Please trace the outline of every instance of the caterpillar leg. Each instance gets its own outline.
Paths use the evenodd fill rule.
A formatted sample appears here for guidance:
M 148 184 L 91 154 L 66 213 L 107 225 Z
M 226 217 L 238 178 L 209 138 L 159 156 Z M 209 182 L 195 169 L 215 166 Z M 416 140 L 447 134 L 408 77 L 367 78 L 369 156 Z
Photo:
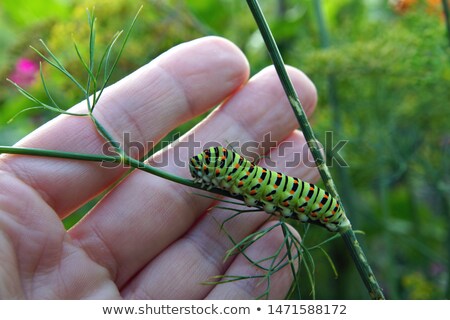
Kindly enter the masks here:
M 259 202 L 255 199 L 252 197 L 247 196 L 249 195 L 243 195 L 244 199 L 244 203 L 245 202 L 247 206 L 254 207 L 259 205 Z
M 334 232 L 338 231 L 338 225 L 331 223 L 326 223 L 324 224 L 327 229 L 332 232 Z
M 278 210 L 277 206 L 276 206 L 272 203 L 264 203 L 263 208 L 265 212 L 269 213 L 273 213 Z

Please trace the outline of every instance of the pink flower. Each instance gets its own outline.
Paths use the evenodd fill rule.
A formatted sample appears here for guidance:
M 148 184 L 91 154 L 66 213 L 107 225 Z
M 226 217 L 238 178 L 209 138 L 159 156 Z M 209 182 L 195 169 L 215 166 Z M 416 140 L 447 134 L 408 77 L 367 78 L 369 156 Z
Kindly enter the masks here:
M 17 62 L 14 70 L 9 77 L 10 80 L 14 82 L 23 87 L 30 86 L 35 81 L 37 74 L 39 70 L 39 66 L 38 63 L 32 60 L 24 58 L 20 58 Z

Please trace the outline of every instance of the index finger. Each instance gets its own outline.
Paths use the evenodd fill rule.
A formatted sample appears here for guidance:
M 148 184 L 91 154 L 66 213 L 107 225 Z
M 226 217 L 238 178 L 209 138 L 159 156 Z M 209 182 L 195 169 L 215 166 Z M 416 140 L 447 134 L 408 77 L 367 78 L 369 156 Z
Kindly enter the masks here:
M 151 146 L 180 124 L 204 112 L 220 102 L 236 90 L 247 80 L 249 72 L 247 61 L 239 49 L 229 41 L 216 37 L 208 37 L 182 44 L 170 50 L 124 79 L 106 89 L 95 110 L 94 114 L 98 120 L 124 148 L 130 147 L 131 156 L 137 158 L 145 154 Z M 11 172 L 38 191 L 47 203 L 62 217 L 71 212 L 104 190 L 118 179 L 125 172 L 124 168 L 103 168 L 100 163 L 91 163 L 73 160 L 6 155 L 0 158 L 0 169 Z M 62 115 L 47 123 L 20 141 L 16 146 L 97 154 L 102 154 L 105 142 L 89 118 Z M 85 101 L 70 110 L 85 112 Z M 126 145 L 132 141 L 134 145 Z

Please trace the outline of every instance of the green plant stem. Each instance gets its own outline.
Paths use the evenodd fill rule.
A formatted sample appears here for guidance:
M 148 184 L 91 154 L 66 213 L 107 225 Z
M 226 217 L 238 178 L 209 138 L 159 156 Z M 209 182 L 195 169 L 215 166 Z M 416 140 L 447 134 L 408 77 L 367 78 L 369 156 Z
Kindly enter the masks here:
M 450 46 L 450 11 L 449 7 L 448 0 L 442 0 L 442 5 L 444 14 L 446 29 L 447 36 L 449 44 Z
M 330 173 L 319 148 L 319 144 L 316 139 L 300 101 L 292 83 L 288 75 L 282 58 L 273 36 L 268 25 L 257 0 L 247 0 L 248 5 L 252 13 L 267 47 L 268 51 L 298 122 L 308 144 L 308 146 L 314 158 L 319 171 L 328 191 L 337 199 L 340 199 Z M 347 229 L 339 230 L 354 261 L 362 279 L 372 299 L 385 299 L 382 291 L 374 275 L 362 249 L 350 225 Z
M 289 231 L 285 224 L 281 224 L 282 231 L 284 236 L 287 250 L 287 254 L 289 261 L 293 261 L 295 260 L 290 249 L 292 245 L 290 241 L 286 241 L 286 239 L 289 239 Z M 299 297 L 300 299 L 301 295 L 300 287 L 298 283 L 298 278 L 297 276 L 298 274 L 293 263 L 290 263 L 290 266 L 292 274 L 295 275 L 293 283 L 290 291 L 291 293 L 296 292 L 298 297 Z
M 390 294 L 390 298 L 395 300 L 400 298 L 399 296 L 396 283 L 398 274 L 397 268 L 394 263 L 394 240 L 392 236 L 391 231 L 384 227 L 382 232 L 383 236 L 384 244 L 384 251 L 383 258 L 386 262 L 385 274 L 385 278 L 386 284 L 389 289 Z M 389 195 L 389 175 L 387 171 L 385 166 L 380 166 L 380 179 L 378 183 L 378 195 L 379 203 L 383 221 L 391 221 L 392 217 L 390 211 L 388 193 Z
M 68 152 L 55 150 L 50 150 L 34 148 L 17 147 L 5 146 L 0 146 L 0 154 L 13 154 L 24 155 L 37 156 L 68 159 L 87 161 L 99 162 L 106 161 L 104 162 L 118 163 L 122 162 L 122 158 L 118 156 L 113 156 L 90 154 L 85 154 L 72 152 Z
M 448 217 L 444 220 L 446 220 L 447 228 L 446 227 L 447 239 L 446 244 L 450 243 L 450 201 L 448 200 L 448 196 L 443 195 L 441 197 L 443 201 L 444 207 L 444 212 L 447 212 Z M 450 274 L 450 253 L 448 253 L 447 256 L 446 266 L 447 272 L 447 284 L 445 294 L 445 299 L 450 299 L 450 278 L 449 280 Z
M 285 92 L 293 109 L 295 115 L 313 156 L 320 174 L 328 190 L 332 196 L 339 200 L 339 196 L 336 190 L 335 184 L 331 178 L 331 175 L 320 150 L 320 144 L 316 138 L 312 130 L 296 91 L 288 75 L 282 58 L 277 45 L 272 34 L 259 5 L 256 0 L 247 0 L 248 5 L 260 30 L 262 36 L 264 40 L 270 56 L 272 60 Z
M 126 156 L 121 155 L 113 156 L 94 154 L 87 154 L 54 150 L 50 150 L 34 148 L 15 147 L 7 146 L 0 146 L 0 154 L 13 154 L 35 156 L 57 158 L 86 161 L 99 162 L 120 163 L 152 174 L 167 180 L 194 188 L 205 190 L 200 184 L 194 182 L 190 179 L 182 178 L 151 166 L 145 163 L 125 155 Z M 209 191 L 221 195 L 232 197 L 229 193 L 220 189 L 213 188 Z M 244 198 L 235 195 L 234 198 L 242 201 Z
M 363 250 L 360 245 L 353 230 L 350 229 L 340 234 L 342 238 L 350 253 L 350 254 L 363 281 L 365 285 L 368 290 L 369 294 L 372 299 L 381 300 L 385 299 L 381 289 L 371 269 Z
M 330 40 L 328 31 L 325 25 L 325 20 L 323 16 L 323 12 L 321 2 L 321 0 L 313 0 L 314 12 L 316 17 L 317 25 L 318 23 L 319 36 L 320 44 L 322 48 L 328 48 L 330 45 Z
M 168 180 L 195 188 L 202 189 L 199 185 L 195 183 L 190 179 L 186 179 L 169 173 L 127 156 L 125 157 L 121 155 L 114 156 L 78 153 L 53 150 L 49 150 L 33 148 L 28 148 L 4 146 L 0 146 L 0 153 L 16 154 L 46 157 L 59 158 L 77 160 L 99 162 L 121 163 L 144 171 Z

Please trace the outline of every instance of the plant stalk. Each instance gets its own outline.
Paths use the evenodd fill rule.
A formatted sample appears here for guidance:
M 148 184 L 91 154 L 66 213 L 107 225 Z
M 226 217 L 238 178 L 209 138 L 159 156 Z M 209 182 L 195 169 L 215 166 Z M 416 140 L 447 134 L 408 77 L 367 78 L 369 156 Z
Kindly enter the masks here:
M 362 248 L 361 247 L 359 241 L 358 241 L 354 232 L 351 228 L 346 231 L 340 234 L 346 246 L 349 250 L 349 252 L 364 283 L 367 289 L 371 299 L 380 300 L 384 300 L 385 298 L 381 288 L 378 283 L 373 273 Z
M 252 13 L 267 47 L 268 51 L 298 122 L 308 144 L 310 150 L 314 158 L 319 171 L 327 189 L 334 198 L 340 199 L 333 180 L 319 148 L 320 144 L 317 141 L 291 80 L 288 75 L 282 58 L 274 38 L 264 16 L 257 0 L 247 0 L 247 3 Z M 362 249 L 351 227 L 340 231 L 346 245 L 354 261 L 362 279 L 372 299 L 384 299 L 383 293 L 374 275 Z

